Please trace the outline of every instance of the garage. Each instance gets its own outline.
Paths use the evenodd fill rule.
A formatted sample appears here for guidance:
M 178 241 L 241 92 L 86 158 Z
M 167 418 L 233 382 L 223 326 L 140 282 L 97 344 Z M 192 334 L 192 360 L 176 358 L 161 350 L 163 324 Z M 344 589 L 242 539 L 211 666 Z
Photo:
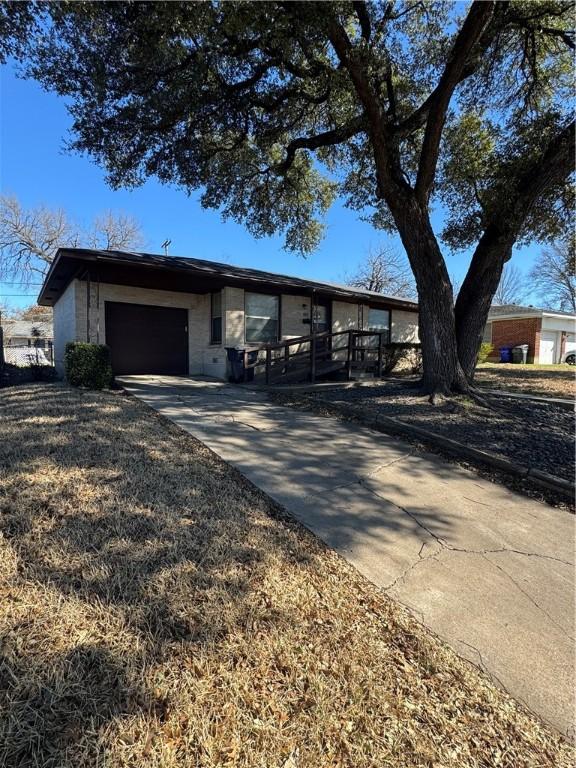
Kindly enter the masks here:
M 188 309 L 105 301 L 105 328 L 106 342 L 111 350 L 112 367 L 115 375 L 130 374 L 188 375 Z
M 558 362 L 557 340 L 558 334 L 556 331 L 542 331 L 541 335 L 539 360 L 540 364 L 546 364 L 551 365 Z

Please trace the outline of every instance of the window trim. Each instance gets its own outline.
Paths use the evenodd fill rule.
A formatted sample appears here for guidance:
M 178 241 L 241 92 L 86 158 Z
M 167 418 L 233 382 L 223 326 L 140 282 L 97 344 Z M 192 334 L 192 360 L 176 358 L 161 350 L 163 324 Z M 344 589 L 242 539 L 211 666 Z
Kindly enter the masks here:
M 210 292 L 210 346 L 222 346 L 223 342 L 223 290 Z M 213 328 L 213 323 L 214 319 L 220 319 L 220 341 L 214 341 Z M 220 299 L 220 315 L 215 317 L 213 311 L 214 301 L 214 296 L 219 293 Z
M 261 291 L 244 290 L 244 345 L 262 346 L 279 343 L 282 338 L 281 317 L 282 319 L 282 294 L 268 293 Z M 256 342 L 247 340 L 247 325 L 246 321 L 249 315 L 248 315 L 246 307 L 248 294 L 271 297 L 277 299 L 277 312 L 276 323 L 277 331 L 275 341 Z

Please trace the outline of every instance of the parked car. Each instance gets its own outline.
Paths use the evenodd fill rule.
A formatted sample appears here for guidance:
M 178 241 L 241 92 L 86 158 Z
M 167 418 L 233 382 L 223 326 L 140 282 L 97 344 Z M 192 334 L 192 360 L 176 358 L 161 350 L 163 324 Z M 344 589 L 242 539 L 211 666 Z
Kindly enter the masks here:
M 570 351 L 566 353 L 564 358 L 564 362 L 570 365 L 576 365 L 576 351 Z

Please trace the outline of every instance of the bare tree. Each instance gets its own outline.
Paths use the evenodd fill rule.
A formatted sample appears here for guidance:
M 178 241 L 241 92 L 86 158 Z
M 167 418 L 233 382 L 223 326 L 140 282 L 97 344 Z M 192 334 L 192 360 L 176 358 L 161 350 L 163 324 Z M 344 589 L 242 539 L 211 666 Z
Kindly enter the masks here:
M 25 320 L 33 322 L 52 321 L 52 308 L 35 304 L 33 304 L 23 308 L 14 309 L 12 312 L 13 317 L 20 320 Z
M 0 195 L 0 280 L 18 281 L 22 286 L 26 286 L 36 278 L 43 278 L 58 249 L 62 247 L 88 247 L 125 250 L 139 248 L 143 243 L 143 235 L 139 223 L 130 216 L 109 211 L 96 219 L 88 229 L 84 229 L 70 219 L 63 209 L 52 209 L 42 206 L 31 209 L 24 209 L 16 197 L 11 195 Z
M 526 298 L 527 291 L 526 288 L 525 276 L 515 265 L 508 263 L 503 267 L 501 278 L 498 286 L 494 295 L 492 303 L 495 305 L 502 305 L 521 304 Z
M 576 313 L 576 256 L 573 241 L 567 238 L 563 241 L 543 250 L 536 261 L 530 273 L 530 279 L 536 294 L 541 300 L 545 307 Z
M 354 274 L 345 278 L 348 285 L 391 296 L 397 296 L 405 298 L 416 298 L 416 288 L 414 278 L 407 260 L 398 253 L 386 248 L 370 249 L 365 259 L 358 267 Z
M 144 240 L 139 222 L 128 215 L 109 210 L 95 218 L 91 229 L 85 233 L 86 241 L 89 246 L 93 248 L 108 250 L 135 250 L 143 246 Z

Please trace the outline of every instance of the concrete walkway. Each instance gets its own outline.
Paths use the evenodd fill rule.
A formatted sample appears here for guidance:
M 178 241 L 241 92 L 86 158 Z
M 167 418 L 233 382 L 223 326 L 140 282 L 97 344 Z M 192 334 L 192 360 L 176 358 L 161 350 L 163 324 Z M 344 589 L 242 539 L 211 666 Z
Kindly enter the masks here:
M 215 382 L 169 377 L 139 376 L 120 379 L 126 389 L 197 438 L 237 469 L 353 564 L 364 575 L 410 609 L 432 631 L 446 640 L 460 655 L 479 665 L 502 687 L 564 733 L 572 732 L 574 720 L 574 516 L 518 495 L 432 455 L 422 453 L 396 439 L 368 429 L 268 403 L 265 393 Z

